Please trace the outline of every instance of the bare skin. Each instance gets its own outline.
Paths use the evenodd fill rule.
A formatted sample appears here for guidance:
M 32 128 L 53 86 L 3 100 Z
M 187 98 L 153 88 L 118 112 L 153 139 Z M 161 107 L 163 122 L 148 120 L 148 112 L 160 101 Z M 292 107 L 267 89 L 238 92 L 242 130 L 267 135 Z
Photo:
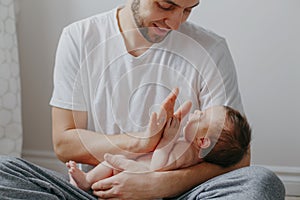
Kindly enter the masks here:
M 66 166 L 69 168 L 68 173 L 69 173 L 70 183 L 82 189 L 83 190 L 88 191 L 91 187 L 92 184 L 97 181 L 111 176 L 115 174 L 115 170 L 113 168 L 109 167 L 107 163 L 103 162 L 99 164 L 93 169 L 87 173 L 86 173 L 82 171 L 76 166 L 76 162 L 72 161 L 68 161 L 70 162 L 66 162 Z M 151 115 L 148 127 L 145 133 L 146 133 L 146 137 L 151 137 L 155 134 L 161 129 L 161 125 L 159 123 L 159 119 L 160 119 L 155 112 Z M 169 101 L 165 101 L 162 106 L 168 107 Z
M 94 169 L 87 173 L 80 170 L 76 165 L 76 161 L 70 161 L 65 163 L 69 169 L 69 173 L 70 183 L 86 191 L 90 189 L 92 184 L 97 181 L 111 176 L 116 174 L 116 170 L 115 170 L 105 162 L 97 165 Z M 178 137 L 176 133 L 178 132 L 180 120 L 188 113 L 191 107 L 191 102 L 187 102 L 182 105 L 175 114 L 179 118 L 171 117 L 174 109 L 174 99 L 165 98 L 167 99 L 162 103 L 162 110 L 165 110 L 160 112 L 160 115 L 166 116 L 169 119 L 165 127 L 162 139 L 158 146 L 161 148 L 171 141 L 176 141 Z M 161 117 L 154 112 L 151 116 L 147 130 L 145 132 L 147 137 L 151 137 L 155 134 L 161 129 L 161 125 L 160 125 L 159 121 Z M 144 164 L 148 169 L 148 170 L 152 170 L 150 164 L 151 160 L 151 156 L 149 157 L 150 153 L 139 157 L 137 160 Z M 178 89 L 174 89 L 175 94 L 178 94 Z
M 153 171 L 165 171 L 179 169 L 189 167 L 204 161 L 199 156 L 202 150 L 210 147 L 211 143 L 209 134 L 216 134 L 225 127 L 226 109 L 222 106 L 214 106 L 204 111 L 196 110 L 192 113 L 190 113 L 189 118 L 183 129 L 185 140 L 178 140 L 179 135 L 180 120 L 174 116 L 169 119 L 164 129 L 163 136 L 159 144 L 153 153 L 140 156 L 136 161 L 144 165 L 146 170 L 148 167 L 148 172 Z M 68 161 L 66 164 L 69 169 L 70 182 L 83 190 L 88 191 L 91 187 L 93 183 L 117 174 L 119 171 L 114 170 L 107 162 L 103 162 L 90 171 L 86 173 L 77 168 L 75 161 Z M 157 115 L 154 112 L 151 116 L 146 133 L 148 133 L 149 137 L 155 133 L 158 127 Z M 190 103 L 187 103 L 186 111 L 188 111 L 190 107 Z M 122 159 L 125 156 L 118 156 Z M 209 128 L 210 132 L 207 131 Z
M 97 133 L 92 131 L 86 130 L 87 126 L 87 113 L 85 112 L 67 110 L 54 107 L 52 109 L 52 121 L 53 133 L 52 133 L 54 148 L 56 154 L 61 161 L 65 162 L 72 160 L 79 163 L 83 163 L 92 165 L 96 165 L 103 161 L 104 154 L 107 153 L 123 155 L 129 158 L 136 158 L 142 154 L 154 151 L 163 134 L 163 127 L 167 119 L 172 116 L 171 112 L 173 112 L 176 99 L 179 91 L 176 87 L 166 98 L 162 104 L 160 113 L 158 115 L 158 120 L 161 126 L 157 127 L 157 133 L 150 137 L 148 137 L 146 132 L 111 135 L 106 135 L 103 133 Z

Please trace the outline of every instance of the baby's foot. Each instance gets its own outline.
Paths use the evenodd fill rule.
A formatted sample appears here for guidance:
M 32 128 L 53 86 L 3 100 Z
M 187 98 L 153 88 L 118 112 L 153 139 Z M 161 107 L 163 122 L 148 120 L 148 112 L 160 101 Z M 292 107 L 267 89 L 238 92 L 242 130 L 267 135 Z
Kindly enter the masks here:
M 86 173 L 85 173 L 78 168 L 75 161 L 70 161 L 66 163 L 66 165 L 69 169 L 68 172 L 70 180 L 70 183 L 75 186 L 85 191 L 87 191 L 89 190 L 91 186 L 86 179 Z

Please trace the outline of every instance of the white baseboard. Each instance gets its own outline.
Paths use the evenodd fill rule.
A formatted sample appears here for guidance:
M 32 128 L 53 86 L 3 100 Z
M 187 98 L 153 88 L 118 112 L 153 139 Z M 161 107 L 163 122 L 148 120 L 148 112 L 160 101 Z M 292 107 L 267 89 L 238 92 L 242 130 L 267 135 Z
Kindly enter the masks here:
M 65 174 L 67 174 L 67 169 L 64 163 L 59 160 L 56 156 L 54 152 L 50 151 L 46 151 L 28 150 L 23 150 L 22 153 L 22 158 L 23 158 L 29 161 L 45 168 L 59 172 Z
M 300 167 L 277 166 L 273 166 L 263 165 L 263 167 L 267 168 L 276 173 L 283 182 L 285 186 L 286 190 L 286 194 L 289 196 L 300 196 Z M 58 160 L 54 152 L 50 151 L 45 151 L 27 150 L 23 150 L 22 157 L 26 159 L 43 167 L 60 172 L 61 173 L 67 174 L 67 170 L 65 166 L 62 162 Z
M 286 195 L 289 196 L 300 196 L 300 167 L 279 166 L 273 166 L 263 165 L 263 167 L 267 168 L 276 173 L 280 179 L 281 179 L 285 186 L 286 190 Z

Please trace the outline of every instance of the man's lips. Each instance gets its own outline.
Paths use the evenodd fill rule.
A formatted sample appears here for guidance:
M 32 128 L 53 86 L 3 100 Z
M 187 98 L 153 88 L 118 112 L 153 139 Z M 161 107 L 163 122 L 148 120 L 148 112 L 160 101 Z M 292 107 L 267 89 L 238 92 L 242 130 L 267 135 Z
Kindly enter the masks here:
M 151 27 L 155 33 L 156 34 L 161 36 L 165 36 L 170 30 L 166 28 L 161 28 L 157 25 L 156 25 L 154 22 L 153 27 Z

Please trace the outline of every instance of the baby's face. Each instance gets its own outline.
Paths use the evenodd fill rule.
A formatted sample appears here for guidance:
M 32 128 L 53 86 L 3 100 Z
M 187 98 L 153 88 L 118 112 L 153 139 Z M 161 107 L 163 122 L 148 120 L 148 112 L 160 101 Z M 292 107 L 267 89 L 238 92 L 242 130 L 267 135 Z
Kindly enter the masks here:
M 187 122 L 183 130 L 185 138 L 188 142 L 195 142 L 197 139 L 204 138 L 208 131 L 212 132 L 220 130 L 220 127 L 223 127 L 224 123 L 225 123 L 226 111 L 224 107 L 222 106 L 214 106 L 212 107 L 207 109 L 203 111 L 197 110 L 190 114 Z

